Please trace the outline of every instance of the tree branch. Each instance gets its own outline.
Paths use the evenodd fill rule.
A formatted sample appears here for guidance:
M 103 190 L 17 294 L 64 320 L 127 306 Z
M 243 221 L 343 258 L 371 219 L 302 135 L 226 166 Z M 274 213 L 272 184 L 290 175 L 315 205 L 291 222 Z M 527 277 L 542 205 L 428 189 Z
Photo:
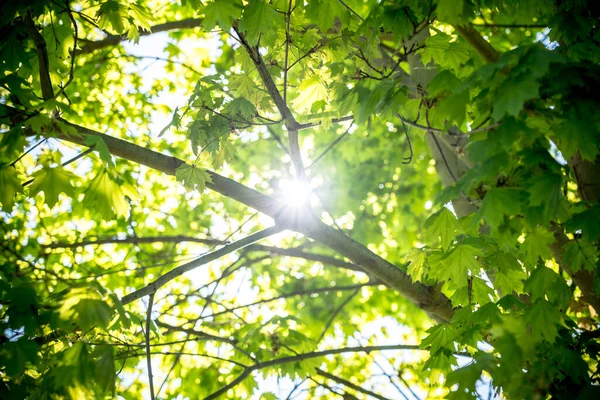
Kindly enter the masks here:
M 207 183 L 208 188 L 244 204 L 274 218 L 279 226 L 302 233 L 339 253 L 361 267 L 366 272 L 381 280 L 383 284 L 398 291 L 422 309 L 441 321 L 449 321 L 454 314 L 450 301 L 436 289 L 417 282 L 413 283 L 407 273 L 371 251 L 366 246 L 349 238 L 343 233 L 327 225 L 311 214 L 300 218 L 286 212 L 286 208 L 278 201 L 212 171 L 208 171 L 211 175 L 212 183 Z M 85 146 L 85 135 L 100 136 L 112 154 L 163 172 L 169 175 L 175 175 L 176 168 L 185 162 L 177 158 L 164 155 L 121 139 L 115 138 L 59 119 L 57 120 L 75 130 L 79 135 L 69 134 L 61 130 L 59 125 L 52 133 L 55 137 Z M 19 110 L 1 104 L 8 115 L 18 116 Z
M 155 399 L 153 379 L 152 370 L 151 358 L 150 337 L 150 332 L 151 318 L 154 299 L 154 293 L 149 294 L 147 311 L 146 324 L 146 332 L 145 345 L 147 361 L 148 377 L 149 381 L 150 399 L 153 400 Z
M 242 239 L 227 245 L 222 248 L 207 254 L 187 263 L 175 268 L 167 273 L 161 276 L 145 287 L 127 295 L 121 299 L 122 304 L 126 305 L 146 295 L 155 293 L 161 287 L 170 281 L 183 274 L 207 263 L 213 261 L 250 244 L 268 237 L 281 231 L 282 227 L 276 225 L 250 235 Z
M 332 292 L 352 291 L 356 291 L 364 287 L 377 285 L 377 283 L 371 282 L 366 282 L 368 283 L 345 286 L 338 286 L 315 288 L 306 289 L 284 294 L 270 298 L 260 300 L 247 304 L 234 307 L 214 313 L 209 316 L 212 318 L 241 309 L 271 302 L 281 299 L 304 295 Z
M 156 33 L 174 30 L 189 29 L 200 27 L 204 19 L 191 18 L 178 21 L 172 21 L 152 26 L 150 31 L 147 31 L 140 28 L 138 32 L 140 36 L 147 36 Z M 103 39 L 97 41 L 93 41 L 82 39 L 80 39 L 81 42 L 85 42 L 77 52 L 79 54 L 84 54 L 108 47 L 117 45 L 123 41 L 127 41 L 127 34 L 121 35 L 111 35 Z
M 54 94 L 51 80 L 49 72 L 49 63 L 46 43 L 43 37 L 39 32 L 32 18 L 31 11 L 25 16 L 24 20 L 27 31 L 34 43 L 37 49 L 39 68 L 39 75 L 43 101 L 44 100 L 48 100 L 54 98 Z
M 358 392 L 360 392 L 368 396 L 381 400 L 388 400 L 388 399 L 378 394 L 363 388 L 358 385 L 356 385 L 349 381 L 341 378 L 323 370 L 319 368 L 316 369 L 318 375 L 334 381 L 345 386 L 350 388 Z
M 335 257 L 319 254 L 306 252 L 300 249 L 294 248 L 286 249 L 270 246 L 256 244 L 247 247 L 247 251 L 264 251 L 273 254 L 305 259 L 306 260 L 319 262 L 325 265 L 329 265 L 359 272 L 365 272 L 365 269 L 356 264 L 347 262 Z
M 470 43 L 473 47 L 482 57 L 486 62 L 493 63 L 497 62 L 500 58 L 500 54 L 490 45 L 472 25 L 469 24 L 465 25 L 453 25 L 454 29 L 466 40 Z
M 296 120 L 286 102 L 280 93 L 269 71 L 260 54 L 259 49 L 255 46 L 251 46 L 246 40 L 243 34 L 236 29 L 240 42 L 249 55 L 255 66 L 264 84 L 266 89 L 276 106 L 280 114 L 288 131 L 288 141 L 290 154 L 297 176 L 303 180 L 305 176 L 305 172 L 299 145 L 298 132 L 302 127 Z
M 141 237 L 132 237 L 120 238 L 116 237 L 108 238 L 101 238 L 77 241 L 78 242 L 56 242 L 45 245 L 42 245 L 42 248 L 51 249 L 63 249 L 61 248 L 72 249 L 89 245 L 120 244 L 134 244 L 157 243 L 173 243 L 190 242 L 211 245 L 224 245 L 230 243 L 221 240 L 206 238 L 198 238 L 190 236 L 178 235 L 174 236 Z
M 241 382 L 254 371 L 274 366 L 288 363 L 297 362 L 309 359 L 338 354 L 356 352 L 364 352 L 369 353 L 374 351 L 397 350 L 421 350 L 418 345 L 412 345 L 398 344 L 396 345 L 368 346 L 362 347 L 354 347 L 340 348 L 314 352 L 300 354 L 273 359 L 265 362 L 255 364 L 248 367 L 230 383 L 222 387 L 205 398 L 205 400 L 216 399 Z
M 216 239 L 206 238 L 198 238 L 191 236 L 177 235 L 175 236 L 137 237 L 116 238 L 101 238 L 71 242 L 56 242 L 40 246 L 46 249 L 72 249 L 92 245 L 117 244 L 135 244 L 162 243 L 179 243 L 184 242 L 199 243 L 209 245 L 226 245 L 231 242 Z M 329 256 L 315 253 L 309 253 L 297 248 L 290 248 L 286 249 L 277 247 L 257 244 L 252 244 L 243 249 L 247 252 L 265 252 L 278 255 L 300 258 L 346 269 L 359 272 L 366 272 L 361 267 L 355 264 L 347 262 L 339 258 Z

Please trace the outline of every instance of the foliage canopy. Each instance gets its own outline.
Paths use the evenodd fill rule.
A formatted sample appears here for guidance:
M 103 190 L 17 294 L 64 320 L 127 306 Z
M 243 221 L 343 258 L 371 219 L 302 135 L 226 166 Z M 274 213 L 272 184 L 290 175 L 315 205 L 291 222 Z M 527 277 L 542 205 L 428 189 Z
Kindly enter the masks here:
M 184 398 L 477 398 L 488 392 L 508 398 L 588 398 L 598 394 L 600 186 L 599 145 L 600 37 L 598 8 L 579 0 L 401 0 L 286 0 L 92 0 L 4 1 L 0 21 L 0 328 L 0 397 L 13 399 Z

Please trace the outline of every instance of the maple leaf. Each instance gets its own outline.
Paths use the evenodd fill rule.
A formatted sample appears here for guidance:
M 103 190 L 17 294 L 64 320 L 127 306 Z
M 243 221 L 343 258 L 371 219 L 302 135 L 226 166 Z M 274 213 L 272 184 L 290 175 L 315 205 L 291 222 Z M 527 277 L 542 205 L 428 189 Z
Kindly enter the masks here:
M 469 277 L 468 273 L 469 271 L 474 275 L 478 275 L 481 266 L 477 258 L 482 255 L 482 251 L 475 247 L 465 244 L 460 244 L 438 261 L 436 264 L 431 266 L 429 275 L 441 281 L 447 281 L 451 283 L 452 287 L 457 287 L 466 286 Z
M 228 110 L 231 115 L 235 117 L 240 118 L 244 120 L 251 120 L 256 114 L 256 107 L 251 102 L 244 98 L 237 98 L 228 103 L 227 106 Z
M 444 207 L 442 209 L 428 218 L 424 224 L 425 232 L 425 238 L 430 242 L 434 243 L 440 241 L 442 248 L 448 248 L 457 235 L 462 229 L 457 219 L 451 211 Z
M 221 167 L 225 162 L 229 162 L 233 160 L 236 152 L 235 148 L 229 140 L 224 140 L 221 144 L 217 153 L 213 156 L 212 163 L 213 168 L 217 169 Z
M 562 321 L 563 317 L 560 311 L 548 301 L 539 298 L 526 312 L 524 316 L 530 327 L 531 331 L 531 336 L 533 340 L 538 342 L 544 339 L 550 343 L 553 343 L 558 333 L 558 326 Z
M 596 240 L 596 238 L 600 237 L 600 224 L 597 222 L 600 221 L 600 205 L 595 205 L 582 212 L 572 215 L 570 219 L 566 221 L 565 226 L 568 232 L 574 233 L 579 230 L 581 231 L 582 238 L 592 241 Z
M 527 234 L 524 242 L 521 246 L 522 251 L 524 254 L 524 261 L 528 264 L 535 264 L 539 258 L 545 259 L 549 259 L 553 256 L 549 247 L 555 240 L 551 233 L 541 228 L 538 228 Z
M 585 269 L 591 272 L 595 271 L 598 258 L 598 250 L 590 243 L 586 241 L 577 239 L 566 243 L 563 247 L 564 251 L 563 256 L 563 260 L 570 268 L 574 272 Z
M 532 178 L 529 182 L 530 186 L 528 190 L 530 195 L 529 200 L 530 205 L 535 206 L 543 205 L 543 208 L 545 218 L 549 219 L 556 215 L 562 197 L 562 193 L 561 189 L 562 185 L 562 177 L 557 174 L 547 173 L 541 176 Z
M 452 344 L 454 340 L 457 336 L 457 332 L 455 328 L 451 325 L 447 324 L 439 324 L 427 330 L 428 336 L 423 339 L 419 347 L 423 349 L 429 349 L 430 353 L 434 353 L 441 349 L 448 348 Z
M 44 199 L 49 208 L 53 208 L 58 201 L 59 194 L 63 193 L 70 197 L 74 197 L 74 191 L 70 181 L 77 178 L 77 176 L 71 172 L 66 170 L 60 165 L 53 168 L 45 167 L 33 174 L 34 180 L 30 188 L 30 196 L 34 196 L 40 192 L 44 192 Z
M 505 215 L 515 215 L 520 213 L 521 207 L 519 200 L 521 192 L 519 189 L 513 188 L 491 188 L 486 194 L 481 206 L 479 213 L 491 227 L 495 229 L 500 226 L 503 221 Z
M 522 79 L 514 81 L 510 80 L 501 85 L 495 100 L 492 115 L 495 121 L 500 121 L 506 114 L 514 116 L 517 116 L 522 109 L 525 101 L 538 97 L 539 84 L 532 79 Z
M 327 91 L 319 76 L 314 73 L 311 77 L 303 81 L 298 87 L 298 95 L 292 102 L 295 108 L 299 110 L 310 110 L 312 104 L 315 102 L 327 99 Z
M 408 272 L 411 276 L 414 282 L 421 281 L 423 276 L 426 271 L 426 257 L 424 249 L 411 249 L 409 253 L 405 258 L 405 262 L 410 262 L 410 265 L 408 267 Z
M 315 20 L 317 25 L 322 32 L 327 32 L 327 30 L 333 26 L 337 16 L 342 23 L 348 20 L 347 18 L 348 12 L 338 1 L 320 0 L 312 0 L 307 2 L 306 11 L 307 16 Z
M 278 14 L 272 6 L 263 0 L 250 0 L 247 6 L 244 7 L 244 12 L 243 16 L 240 20 L 239 25 L 239 29 L 246 32 L 246 38 L 250 44 L 256 44 L 261 33 L 276 36 L 277 26 L 283 27 L 283 18 L 281 14 Z
M 111 220 L 116 215 L 122 217 L 129 216 L 130 206 L 126 199 L 126 196 L 133 200 L 137 198 L 137 190 L 130 185 L 126 183 L 119 184 L 112 179 L 107 169 L 104 169 L 95 176 L 85 193 L 83 203 L 87 209 L 100 214 L 104 220 Z
M 178 181 L 182 182 L 186 190 L 191 191 L 196 190 L 201 193 L 205 190 L 206 182 L 213 183 L 209 173 L 204 169 L 196 167 L 186 163 L 178 167 L 176 171 L 176 177 Z
M 443 92 L 448 92 L 452 93 L 457 90 L 460 85 L 461 85 L 461 81 L 457 78 L 455 74 L 448 70 L 443 70 L 438 72 L 428 85 L 427 89 L 430 96 L 437 96 Z
M 203 26 L 205 30 L 210 31 L 217 25 L 226 32 L 231 28 L 233 21 L 241 16 L 242 10 L 242 5 L 240 1 L 236 0 L 218 0 L 208 3 L 203 9 L 204 15 Z
M 571 291 L 565 281 L 558 274 L 547 267 L 543 266 L 540 266 L 535 269 L 525 283 L 524 290 L 531 294 L 532 300 L 548 298 L 551 302 L 562 305 L 567 304 L 572 296 Z
M 519 293 L 523 293 L 523 281 L 526 277 L 525 271 L 520 270 L 509 270 L 505 271 L 496 271 L 494 275 L 494 287 L 498 290 L 500 295 L 509 294 L 513 292 Z

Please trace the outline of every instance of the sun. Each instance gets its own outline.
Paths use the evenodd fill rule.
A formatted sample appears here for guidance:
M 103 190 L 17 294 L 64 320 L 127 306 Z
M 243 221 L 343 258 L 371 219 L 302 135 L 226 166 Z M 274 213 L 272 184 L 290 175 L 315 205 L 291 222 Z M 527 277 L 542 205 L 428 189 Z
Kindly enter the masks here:
M 311 190 L 310 186 L 304 181 L 295 179 L 285 180 L 286 179 L 279 181 L 279 194 L 283 203 L 290 207 L 299 208 L 307 204 L 309 201 Z

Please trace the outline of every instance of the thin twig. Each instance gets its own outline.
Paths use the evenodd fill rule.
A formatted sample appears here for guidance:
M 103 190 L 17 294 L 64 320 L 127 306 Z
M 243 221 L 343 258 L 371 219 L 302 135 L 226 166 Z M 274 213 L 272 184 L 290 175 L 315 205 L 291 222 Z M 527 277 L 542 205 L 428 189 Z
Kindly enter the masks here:
M 65 10 L 73 26 L 74 32 L 74 38 L 73 49 L 71 53 L 71 59 L 69 77 L 67 81 L 60 89 L 56 96 L 57 97 L 64 93 L 67 87 L 70 85 L 74 78 L 74 69 L 76 58 L 76 53 L 78 41 L 78 27 L 76 22 L 72 14 L 71 10 L 69 6 L 69 1 L 65 0 L 66 5 Z
M 323 157 L 336 145 L 348 134 L 353 125 L 351 123 L 344 133 L 331 142 L 329 146 L 305 169 L 308 170 L 314 165 Z
M 350 295 L 346 297 L 342 303 L 334 310 L 326 324 L 321 334 L 317 340 L 317 344 L 321 342 L 327 332 L 337 316 L 342 310 L 354 297 L 359 292 L 361 288 L 359 287 L 354 290 Z
M 24 157 L 36 148 L 48 140 L 48 138 L 44 138 L 26 151 L 16 159 L 12 162 L 11 161 L 10 166 L 13 166 Z
M 341 5 L 345 7 L 348 11 L 362 21 L 364 21 L 364 17 L 363 19 L 357 12 L 347 5 L 344 1 L 340 0 L 338 0 Z
M 155 399 L 152 370 L 151 358 L 150 337 L 150 330 L 152 310 L 154 298 L 154 293 L 150 293 L 148 300 L 147 314 L 146 323 L 146 352 L 148 373 L 150 396 L 151 400 Z
M 72 158 L 68 160 L 61 164 L 62 167 L 66 166 L 76 161 L 81 158 L 90 153 L 94 150 L 95 145 L 92 145 L 92 146 L 85 150 L 86 151 L 81 152 Z M 33 182 L 35 178 L 31 178 L 31 179 L 27 181 L 22 184 L 22 187 L 25 187 L 29 185 Z
M 402 162 L 404 164 L 409 164 L 412 160 L 414 155 L 412 146 L 407 127 L 403 117 L 399 114 L 397 114 L 401 121 L 409 149 L 409 156 L 404 158 Z
M 285 48 L 284 71 L 283 69 L 284 74 L 283 79 L 283 99 L 285 103 L 287 96 L 287 82 L 288 68 L 289 52 L 290 40 L 291 42 L 290 33 L 290 27 L 292 8 L 292 4 L 293 0 L 289 1 L 288 11 L 286 14 L 286 31 Z
M 326 378 L 350 388 L 358 392 L 360 392 L 368 396 L 381 400 L 388 400 L 388 399 L 376 393 L 363 388 L 360 386 L 355 384 L 345 379 L 341 378 L 319 368 L 317 368 L 317 374 Z
M 183 274 L 207 263 L 220 258 L 234 251 L 280 232 L 284 228 L 277 225 L 263 230 L 262 230 L 230 244 L 224 247 L 178 267 L 161 276 L 143 288 L 133 292 L 125 296 L 121 299 L 122 304 L 126 305 L 150 293 L 155 293 L 161 287 L 172 280 Z
M 178 354 L 175 356 L 175 360 L 172 365 L 162 382 L 156 393 L 156 396 L 158 396 L 169 379 L 170 376 L 179 362 L 180 358 L 181 358 L 182 354 Z M 182 345 L 180 352 L 183 352 L 187 343 L 188 342 L 184 342 Z

